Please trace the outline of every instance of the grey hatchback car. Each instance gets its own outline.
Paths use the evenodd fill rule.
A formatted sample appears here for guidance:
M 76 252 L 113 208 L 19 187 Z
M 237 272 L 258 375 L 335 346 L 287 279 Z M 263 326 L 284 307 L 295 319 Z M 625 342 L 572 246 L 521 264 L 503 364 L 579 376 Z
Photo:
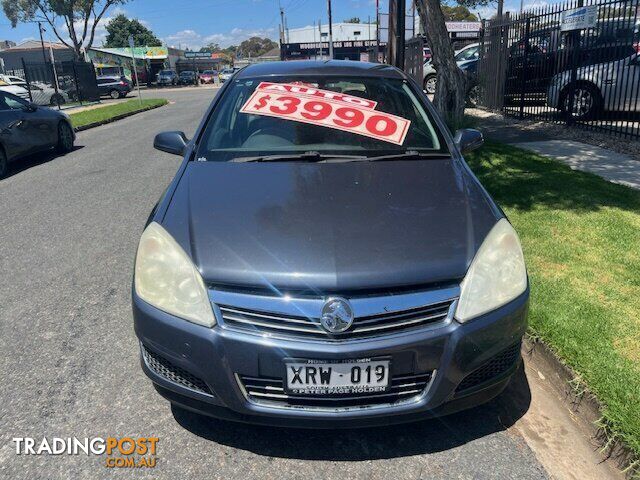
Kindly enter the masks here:
M 135 329 L 140 345 L 142 367 L 160 394 L 181 408 L 230 420 L 269 425 L 326 428 L 383 425 L 447 414 L 485 402 L 501 393 L 521 363 L 520 346 L 527 322 L 529 285 L 521 246 L 516 232 L 470 170 L 460 153 L 482 145 L 481 132 L 464 129 L 452 137 L 417 84 L 393 67 L 361 62 L 299 62 L 255 64 L 237 73 L 217 94 L 192 140 L 179 131 L 157 134 L 155 148 L 185 157 L 175 177 L 152 212 L 140 240 L 135 261 L 132 301 Z
M 60 153 L 64 153 L 73 149 L 75 138 L 75 134 L 69 118 L 65 113 L 45 107 L 41 107 L 7 92 L 0 91 L 0 179 L 7 174 L 10 164 L 28 155 L 54 148 Z

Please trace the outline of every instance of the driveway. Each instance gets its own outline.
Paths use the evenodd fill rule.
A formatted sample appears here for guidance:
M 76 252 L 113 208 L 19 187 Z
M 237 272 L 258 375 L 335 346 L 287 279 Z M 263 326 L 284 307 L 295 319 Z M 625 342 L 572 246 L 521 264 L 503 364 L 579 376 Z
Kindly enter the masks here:
M 522 371 L 503 396 L 485 406 L 445 418 L 402 426 L 348 431 L 308 431 L 246 426 L 218 421 L 177 410 L 159 397 L 139 368 L 138 347 L 131 321 L 130 294 L 133 260 L 139 236 L 149 212 L 173 176 L 181 159 L 155 151 L 151 144 L 156 131 L 181 129 L 191 136 L 215 91 L 194 89 L 164 93 L 171 105 L 78 134 L 77 149 L 62 157 L 45 156 L 29 160 L 0 183 L 0 325 L 2 329 L 0 371 L 4 382 L 0 395 L 0 478 L 13 478 L 200 478 L 381 478 L 495 478 L 542 479 L 549 476 L 515 425 L 531 407 L 531 389 Z M 16 455 L 12 437 L 70 437 L 159 436 L 157 468 L 117 472 L 105 467 L 103 457 L 80 455 L 38 456 Z

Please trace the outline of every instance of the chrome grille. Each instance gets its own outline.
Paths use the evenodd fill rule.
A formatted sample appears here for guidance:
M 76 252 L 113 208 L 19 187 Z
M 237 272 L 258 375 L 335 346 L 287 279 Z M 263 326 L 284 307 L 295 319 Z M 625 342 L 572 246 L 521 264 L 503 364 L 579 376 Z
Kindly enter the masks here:
M 322 328 L 319 316 L 309 315 L 280 314 L 261 310 L 244 308 L 228 305 L 218 304 L 220 315 L 225 325 L 233 328 L 262 333 L 278 333 L 288 335 L 301 336 L 329 340 L 344 340 L 396 332 L 419 327 L 444 321 L 448 316 L 454 300 L 449 299 L 439 302 L 396 311 L 380 313 L 370 315 L 356 316 L 352 325 L 347 331 L 337 334 L 331 334 Z
M 416 375 L 392 376 L 390 387 L 387 391 L 367 394 L 340 395 L 336 394 L 328 395 L 290 395 L 285 392 L 283 380 L 279 378 L 255 377 L 237 375 L 238 383 L 249 401 L 260 404 L 289 408 L 322 408 L 333 409 L 374 406 L 379 405 L 391 405 L 403 402 L 410 402 L 423 394 L 433 375 L 433 372 Z

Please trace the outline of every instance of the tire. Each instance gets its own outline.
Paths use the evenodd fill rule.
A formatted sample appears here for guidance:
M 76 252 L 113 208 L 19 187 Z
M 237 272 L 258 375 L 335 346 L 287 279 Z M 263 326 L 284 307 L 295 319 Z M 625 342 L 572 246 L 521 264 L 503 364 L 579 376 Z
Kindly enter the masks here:
M 63 121 L 58 124 L 58 141 L 56 147 L 57 153 L 66 153 L 72 150 L 74 143 L 73 132 L 71 126 L 67 122 Z
M 109 96 L 113 99 L 117 99 L 121 98 L 121 94 L 118 90 L 114 89 L 109 92 Z
M 53 94 L 50 99 L 50 105 L 53 106 L 61 105 L 65 103 L 66 103 L 64 97 L 60 94 Z
M 436 87 L 437 83 L 437 76 L 434 74 L 429 74 L 424 80 L 423 86 L 425 91 L 429 94 L 435 94 Z
M 581 83 L 576 86 L 574 97 L 573 111 L 571 114 L 574 119 L 579 121 L 595 119 L 601 111 L 603 106 L 603 100 L 600 92 L 593 84 L 587 84 Z M 569 107 L 570 93 L 567 88 L 563 93 L 560 100 L 560 108 L 563 113 L 566 113 Z
M 473 87 L 467 92 L 467 96 L 466 101 L 467 107 L 474 108 L 478 105 L 479 88 L 477 85 Z
M 7 157 L 2 147 L 0 147 L 0 179 L 4 178 L 6 175 L 8 171 L 8 162 Z

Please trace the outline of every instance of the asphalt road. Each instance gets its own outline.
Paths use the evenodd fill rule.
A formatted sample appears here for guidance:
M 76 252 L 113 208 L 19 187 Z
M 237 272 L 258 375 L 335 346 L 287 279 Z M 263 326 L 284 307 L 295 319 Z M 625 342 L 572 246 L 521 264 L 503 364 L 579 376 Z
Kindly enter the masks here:
M 130 289 L 134 254 L 144 221 L 179 165 L 180 159 L 152 150 L 152 140 L 156 131 L 181 129 L 192 135 L 214 92 L 193 90 L 164 93 L 172 105 L 78 134 L 76 150 L 62 157 L 40 156 L 29 160 L 0 183 L 0 335 L 2 387 L 0 391 L 0 477 L 13 479 L 184 478 L 330 478 L 395 479 L 503 478 L 534 479 L 547 478 L 547 474 L 513 425 L 529 407 L 530 397 L 526 378 L 520 374 L 505 396 L 482 407 L 442 419 L 391 428 L 338 431 L 311 431 L 263 428 L 221 422 L 174 410 L 158 396 L 139 367 L 138 347 L 131 322 Z M 115 470 L 104 467 L 104 456 L 16 455 L 12 437 L 34 437 L 38 442 L 43 437 L 159 436 L 158 463 L 155 469 Z

